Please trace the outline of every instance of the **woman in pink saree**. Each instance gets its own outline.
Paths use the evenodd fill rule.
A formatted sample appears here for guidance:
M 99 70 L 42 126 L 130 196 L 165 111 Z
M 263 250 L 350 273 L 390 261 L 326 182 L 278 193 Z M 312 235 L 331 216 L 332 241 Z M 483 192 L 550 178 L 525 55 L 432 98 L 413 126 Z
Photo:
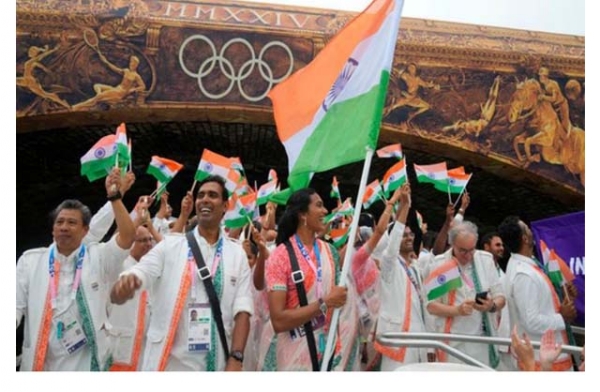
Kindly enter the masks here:
M 276 336 L 271 341 L 265 357 L 262 370 L 294 371 L 308 371 L 315 370 L 309 349 L 304 325 L 311 321 L 316 347 L 317 362 L 320 366 L 327 339 L 332 314 L 334 309 L 342 306 L 346 303 L 347 289 L 336 285 L 339 277 L 339 255 L 333 246 L 317 238 L 317 234 L 323 232 L 325 228 L 323 221 L 327 211 L 320 196 L 312 188 L 297 190 L 289 199 L 285 212 L 278 224 L 277 247 L 271 254 L 266 264 L 265 273 L 271 322 Z M 331 370 L 343 370 L 341 358 L 341 342 L 337 337 L 332 360 Z M 292 276 L 292 268 L 286 242 L 290 244 L 302 274 L 295 274 L 295 279 Z M 301 307 L 295 281 L 302 280 L 306 294 L 307 305 Z

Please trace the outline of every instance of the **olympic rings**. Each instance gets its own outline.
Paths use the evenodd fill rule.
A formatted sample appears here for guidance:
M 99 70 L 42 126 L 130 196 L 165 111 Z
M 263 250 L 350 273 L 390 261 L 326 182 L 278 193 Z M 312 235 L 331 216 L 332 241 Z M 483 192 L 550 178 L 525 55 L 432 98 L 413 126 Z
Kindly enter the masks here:
M 197 79 L 200 90 L 208 98 L 217 100 L 226 97 L 236 85 L 241 96 L 251 102 L 256 102 L 265 98 L 273 86 L 287 78 L 293 72 L 294 58 L 291 49 L 284 43 L 280 41 L 272 41 L 263 47 L 257 57 L 254 49 L 250 42 L 243 38 L 233 38 L 226 42 L 218 53 L 216 47 L 212 40 L 204 35 L 198 34 L 189 37 L 183 42 L 179 50 L 179 63 L 186 75 Z M 189 70 L 184 62 L 183 56 L 187 45 L 196 40 L 206 43 L 213 54 L 207 58 L 199 65 L 197 73 Z M 289 66 L 286 73 L 279 78 L 275 78 L 271 66 L 263 59 L 268 50 L 275 47 L 281 47 L 289 57 Z M 204 78 L 212 73 L 218 64 L 219 70 L 229 81 L 228 85 L 220 93 L 214 93 L 207 91 L 203 83 Z M 262 94 L 254 96 L 248 94 L 244 89 L 243 83 L 253 72 L 256 66 L 263 80 L 267 82 L 268 86 Z M 235 44 L 242 44 L 250 54 L 250 59 L 246 61 L 236 70 L 231 60 L 225 57 L 226 49 Z

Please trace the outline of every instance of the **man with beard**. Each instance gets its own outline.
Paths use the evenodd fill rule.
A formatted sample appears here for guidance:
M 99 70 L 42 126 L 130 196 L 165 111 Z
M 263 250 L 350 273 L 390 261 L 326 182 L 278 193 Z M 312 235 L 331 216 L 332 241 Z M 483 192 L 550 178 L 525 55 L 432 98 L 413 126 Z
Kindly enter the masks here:
M 123 273 L 120 279 L 114 286 L 111 293 L 111 302 L 121 304 L 132 298 L 137 290 L 152 287 L 151 302 L 154 309 L 150 323 L 142 370 L 195 371 L 242 370 L 243 355 L 250 326 L 249 320 L 253 310 L 253 299 L 250 291 L 251 273 L 245 252 L 240 244 L 229 239 L 221 227 L 221 221 L 228 207 L 228 198 L 224 180 L 217 176 L 209 176 L 201 182 L 195 203 L 198 225 L 192 232 L 207 267 L 199 269 L 187 239 L 180 234 L 168 235 L 133 267 Z M 217 326 L 216 316 L 212 310 L 203 279 L 211 279 L 219 302 L 225 334 L 225 342 L 221 341 Z M 192 210 L 192 195 L 189 191 L 182 201 L 181 212 L 175 227 L 183 228 Z M 202 323 L 190 323 L 188 314 L 195 309 Z M 231 355 L 227 356 L 223 347 L 227 347 Z

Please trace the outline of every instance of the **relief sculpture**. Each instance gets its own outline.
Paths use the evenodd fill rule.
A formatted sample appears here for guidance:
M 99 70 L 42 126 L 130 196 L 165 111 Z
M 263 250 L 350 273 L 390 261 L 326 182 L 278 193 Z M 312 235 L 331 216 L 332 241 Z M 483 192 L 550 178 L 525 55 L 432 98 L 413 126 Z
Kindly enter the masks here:
M 550 164 L 563 165 L 567 171 L 578 176 L 582 186 L 585 186 L 585 134 L 583 129 L 571 126 L 568 117 L 560 118 L 551 102 L 544 93 L 539 81 L 532 79 L 528 79 L 518 85 L 511 99 L 508 120 L 512 124 L 518 121 L 524 121 L 527 128 L 533 129 L 536 133 L 531 137 L 525 132 L 516 136 L 513 141 L 513 146 L 518 159 L 528 165 L 532 162 L 540 162 L 541 159 Z M 531 153 L 532 146 L 536 146 L 540 153 Z M 520 151 L 520 144 L 524 146 L 525 158 Z M 563 122 L 568 124 L 571 128 L 570 132 L 564 127 Z M 560 106 L 558 113 L 563 113 Z

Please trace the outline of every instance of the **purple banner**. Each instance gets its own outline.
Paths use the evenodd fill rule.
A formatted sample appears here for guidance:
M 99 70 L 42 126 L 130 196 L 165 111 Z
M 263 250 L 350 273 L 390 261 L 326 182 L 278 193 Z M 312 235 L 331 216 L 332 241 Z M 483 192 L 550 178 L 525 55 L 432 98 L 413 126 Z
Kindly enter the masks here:
M 575 302 L 578 315 L 574 324 L 585 328 L 585 211 L 569 214 L 543 220 L 531 222 L 531 228 L 538 247 L 538 254 L 542 255 L 539 248 L 540 240 L 544 241 L 550 249 L 553 249 L 560 258 L 566 262 L 575 277 L 574 282 L 578 291 L 578 295 Z

